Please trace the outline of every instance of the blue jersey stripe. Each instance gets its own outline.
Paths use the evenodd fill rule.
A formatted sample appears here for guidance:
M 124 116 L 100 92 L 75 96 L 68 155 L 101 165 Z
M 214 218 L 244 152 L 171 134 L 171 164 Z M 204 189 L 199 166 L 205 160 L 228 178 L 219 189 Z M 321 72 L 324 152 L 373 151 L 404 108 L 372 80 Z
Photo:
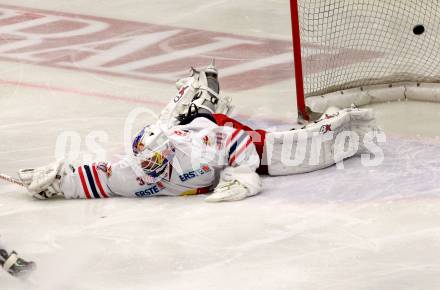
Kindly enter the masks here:
M 229 152 L 229 158 L 235 151 L 237 146 L 237 142 L 234 142 L 231 146 Z
M 232 145 L 229 151 L 229 158 L 231 157 L 237 148 L 243 141 L 247 136 L 247 134 L 243 132 L 241 132 L 239 136 L 235 142 Z
M 86 173 L 89 183 L 91 189 L 94 197 L 96 198 L 100 198 L 100 196 L 97 191 L 93 177 L 89 166 L 87 165 L 85 165 L 83 166 L 86 172 Z

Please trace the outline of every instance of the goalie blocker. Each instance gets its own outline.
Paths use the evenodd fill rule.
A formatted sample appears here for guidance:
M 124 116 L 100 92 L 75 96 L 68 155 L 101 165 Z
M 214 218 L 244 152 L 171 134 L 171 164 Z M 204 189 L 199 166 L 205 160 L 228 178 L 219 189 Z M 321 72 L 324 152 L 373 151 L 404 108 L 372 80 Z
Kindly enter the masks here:
M 373 111 L 369 109 L 350 108 L 339 110 L 333 107 L 328 109 L 319 120 L 307 125 L 300 129 L 280 132 L 268 132 L 264 130 L 253 130 L 249 127 L 225 115 L 219 114 L 214 115 L 218 125 L 232 126 L 237 129 L 243 129 L 250 135 L 260 157 L 260 165 L 257 172 L 261 174 L 268 174 L 274 176 L 296 174 L 310 172 L 331 166 L 347 158 L 360 154 L 373 154 L 377 158 L 376 163 L 372 162 L 368 164 L 375 164 L 383 158 L 383 153 L 378 143 L 385 142 L 385 134 L 377 127 Z

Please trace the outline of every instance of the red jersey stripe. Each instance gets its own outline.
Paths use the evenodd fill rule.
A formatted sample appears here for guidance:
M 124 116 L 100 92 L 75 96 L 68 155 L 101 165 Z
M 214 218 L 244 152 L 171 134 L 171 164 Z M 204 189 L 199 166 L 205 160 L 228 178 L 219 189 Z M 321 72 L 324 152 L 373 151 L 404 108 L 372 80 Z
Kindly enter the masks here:
M 228 139 L 226 143 L 226 148 L 238 134 L 241 130 L 237 129 L 238 130 L 234 131 L 232 135 Z
M 80 177 L 81 183 L 83 187 L 84 191 L 85 194 L 87 199 L 90 199 L 91 197 L 91 196 L 86 183 L 83 171 L 81 166 L 79 167 L 78 168 L 78 172 Z
M 251 142 L 252 144 L 252 140 L 249 136 L 248 139 L 248 140 L 244 146 L 242 147 L 237 151 L 236 152 L 230 159 L 229 161 L 229 165 L 232 165 L 235 161 L 238 156 L 241 155 L 250 144 Z
M 108 196 L 104 190 L 100 181 L 99 176 L 96 167 L 95 163 L 94 165 L 93 163 L 92 168 L 94 178 L 102 197 L 107 198 L 108 198 Z

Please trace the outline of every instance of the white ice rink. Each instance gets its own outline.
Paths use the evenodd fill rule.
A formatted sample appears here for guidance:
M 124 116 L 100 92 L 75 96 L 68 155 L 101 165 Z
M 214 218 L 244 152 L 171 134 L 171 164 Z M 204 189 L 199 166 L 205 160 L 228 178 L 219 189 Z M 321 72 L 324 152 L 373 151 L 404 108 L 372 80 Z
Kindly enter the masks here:
M 440 289 L 440 127 L 440 104 L 400 102 L 375 105 L 378 121 L 387 134 L 384 163 L 376 167 L 364 167 L 358 157 L 345 161 L 343 170 L 333 167 L 312 173 L 282 177 L 264 177 L 264 192 L 256 197 L 233 203 L 208 204 L 199 196 L 173 198 L 165 197 L 139 199 L 59 200 L 35 201 L 19 187 L 0 182 L 0 241 L 23 256 L 37 262 L 38 268 L 28 281 L 19 281 L 0 271 L 0 289 L 253 289 L 330 289 L 334 290 L 349 289 Z M 97 142 L 106 149 L 106 158 L 112 160 L 123 151 L 123 131 L 125 119 L 132 110 L 141 106 L 157 111 L 176 93 L 172 79 L 191 65 L 205 65 L 213 55 L 218 59 L 222 92 L 233 97 L 236 115 L 244 122 L 266 128 L 295 123 L 295 93 L 291 61 L 286 56 L 291 35 L 288 1 L 272 0 L 153 1 L 125 0 L 102 1 L 0 0 L 0 172 L 12 175 L 20 168 L 43 165 L 53 161 L 59 134 L 76 134 L 80 139 L 81 158 L 94 158 L 85 142 L 90 133 L 105 136 Z M 76 26 L 59 21 L 58 38 L 44 38 L 44 44 L 31 46 L 42 53 L 30 55 L 26 47 L 9 52 L 6 45 L 31 35 L 47 32 L 22 26 L 24 20 L 3 23 L 15 11 L 37 21 L 47 16 L 110 23 L 111 28 L 86 40 L 110 39 L 113 30 L 124 36 L 131 30 L 152 32 L 151 24 L 165 25 L 160 30 L 178 32 L 148 51 L 152 57 L 124 54 L 130 45 L 118 51 L 122 56 L 108 65 L 98 65 L 110 43 L 55 50 L 63 42 L 62 34 Z M 153 73 L 139 70 L 125 71 L 124 61 L 144 60 L 151 65 Z M 229 41 L 240 41 L 241 48 L 219 47 L 209 50 L 207 39 L 220 46 Z M 95 68 L 85 62 L 82 53 L 100 55 L 94 60 Z M 193 47 L 199 58 L 184 56 Z M 84 45 L 85 40 L 78 37 L 72 43 Z M 247 51 L 245 42 L 253 47 Z M 175 63 L 164 62 L 167 57 Z M 246 82 L 256 83 L 250 88 Z

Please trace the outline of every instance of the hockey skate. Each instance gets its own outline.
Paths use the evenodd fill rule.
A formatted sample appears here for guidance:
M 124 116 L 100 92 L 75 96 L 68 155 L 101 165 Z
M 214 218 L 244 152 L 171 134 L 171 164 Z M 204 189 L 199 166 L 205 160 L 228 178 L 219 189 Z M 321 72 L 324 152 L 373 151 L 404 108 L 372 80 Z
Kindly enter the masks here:
M 185 123 L 185 120 L 190 120 L 194 115 L 201 114 L 212 114 L 216 113 L 221 114 L 226 114 L 231 111 L 232 108 L 230 104 L 231 100 L 229 97 L 224 97 L 220 96 L 220 88 L 218 78 L 218 72 L 215 66 L 214 59 L 209 66 L 204 69 L 198 71 L 191 67 L 191 78 L 195 80 L 191 83 L 198 88 L 198 89 L 187 106 L 185 106 L 183 111 L 177 118 L 181 123 Z M 177 84 L 178 87 L 182 85 Z
M 0 266 L 6 271 L 13 276 L 23 278 L 29 275 L 31 271 L 36 268 L 36 264 L 31 261 L 27 261 L 19 257 L 15 251 L 12 251 L 9 255 L 6 250 L 0 248 Z
M 220 88 L 218 80 L 218 73 L 214 60 L 207 67 L 201 70 L 197 70 L 191 67 L 190 76 L 180 79 L 176 83 L 178 93 L 160 114 L 160 123 L 167 124 L 169 128 L 174 125 L 180 124 L 186 120 L 199 113 L 212 114 L 216 113 L 221 114 L 226 114 L 232 110 L 231 101 L 231 97 L 220 96 Z

